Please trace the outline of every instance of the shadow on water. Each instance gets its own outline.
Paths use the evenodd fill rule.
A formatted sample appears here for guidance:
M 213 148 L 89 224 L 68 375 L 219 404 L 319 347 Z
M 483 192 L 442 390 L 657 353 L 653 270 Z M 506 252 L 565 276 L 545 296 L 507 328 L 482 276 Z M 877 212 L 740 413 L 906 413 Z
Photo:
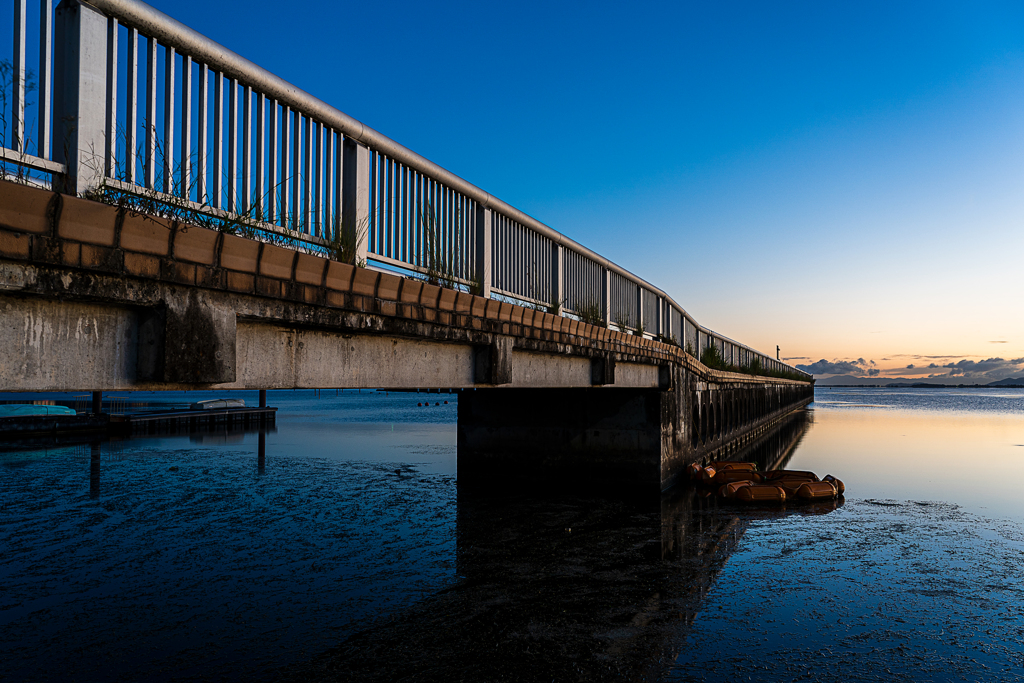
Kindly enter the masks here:
M 285 674 L 296 680 L 442 681 L 461 680 L 517 681 L 542 680 L 650 680 L 659 678 L 677 657 L 686 634 L 709 589 L 751 521 L 769 516 L 828 513 L 838 504 L 759 511 L 722 505 L 702 491 L 683 486 L 654 499 L 627 499 L 600 492 L 515 491 L 460 485 L 458 493 L 457 542 L 458 584 L 352 636 L 324 656 Z M 734 457 L 754 461 L 767 468 L 783 466 L 810 425 L 810 413 L 802 410 L 779 424 L 757 444 Z

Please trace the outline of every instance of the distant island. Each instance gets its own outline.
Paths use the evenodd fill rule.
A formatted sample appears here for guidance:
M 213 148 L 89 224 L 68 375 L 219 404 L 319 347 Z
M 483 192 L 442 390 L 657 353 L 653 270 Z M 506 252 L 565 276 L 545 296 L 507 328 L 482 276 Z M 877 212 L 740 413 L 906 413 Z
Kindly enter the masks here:
M 970 384 L 963 383 L 957 384 L 951 384 L 937 380 L 927 380 L 900 378 L 895 381 L 883 381 L 879 378 L 871 377 L 858 377 L 851 375 L 838 375 L 815 381 L 817 386 L 844 387 L 916 388 L 1024 388 L 1024 377 L 1018 378 L 1008 378 L 983 384 L 977 382 Z

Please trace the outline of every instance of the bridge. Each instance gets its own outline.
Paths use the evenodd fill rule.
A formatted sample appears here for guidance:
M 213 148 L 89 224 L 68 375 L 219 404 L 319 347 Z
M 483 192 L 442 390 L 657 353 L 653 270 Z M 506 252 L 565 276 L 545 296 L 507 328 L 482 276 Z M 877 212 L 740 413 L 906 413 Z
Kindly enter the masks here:
M 664 291 L 138 0 L 43 1 L 30 17 L 26 0 L 15 0 L 13 84 L 9 122 L 3 130 L 0 189 L 0 328 L 2 389 L 13 391 L 327 388 L 458 389 L 460 477 L 478 471 L 564 470 L 575 476 L 612 473 L 650 486 L 669 487 L 686 465 L 742 448 L 813 397 L 811 376 L 700 325 Z M 28 55 L 26 35 L 32 23 L 39 36 L 37 56 Z M 35 101 L 30 103 L 29 71 L 39 74 Z

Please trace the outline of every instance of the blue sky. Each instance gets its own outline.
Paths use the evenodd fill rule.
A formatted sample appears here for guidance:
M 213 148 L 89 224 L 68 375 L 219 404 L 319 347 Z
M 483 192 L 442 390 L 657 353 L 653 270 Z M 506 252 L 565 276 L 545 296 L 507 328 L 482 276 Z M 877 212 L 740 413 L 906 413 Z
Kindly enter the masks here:
M 1024 358 L 1024 181 L 1024 3 L 648 3 L 515 3 L 329 3 L 284 14 L 276 3 L 156 1 L 162 10 L 662 287 L 704 324 L 766 351 L 779 344 L 792 362 L 874 360 L 883 373 L 921 376 L 911 356 L 949 356 L 949 361 Z
M 793 364 L 848 362 L 886 376 L 944 375 L 963 360 L 987 369 L 977 377 L 1024 376 L 1024 229 L 1024 3 L 985 3 L 632 3 L 291 3 L 179 0 L 152 0 L 152 5 L 622 265 L 666 290 L 704 325 L 768 352 L 778 343 Z

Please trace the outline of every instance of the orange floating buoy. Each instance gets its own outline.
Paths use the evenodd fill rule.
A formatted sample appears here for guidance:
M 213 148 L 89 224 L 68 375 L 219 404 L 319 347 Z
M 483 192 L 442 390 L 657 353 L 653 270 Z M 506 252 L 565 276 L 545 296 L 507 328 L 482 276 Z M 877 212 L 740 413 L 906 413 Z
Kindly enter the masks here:
M 704 482 L 710 482 L 718 472 L 714 467 L 708 466 L 702 469 L 701 479 L 702 478 Z
M 818 477 L 812 472 L 807 471 L 785 470 L 772 470 L 764 473 L 764 477 L 765 481 L 774 481 L 780 479 L 802 479 L 805 481 L 819 481 Z
M 751 480 L 739 480 L 723 485 L 718 492 L 719 496 L 723 498 L 730 499 L 735 498 L 738 491 L 741 489 L 752 485 Z
M 826 475 L 823 479 L 823 481 L 832 483 L 836 487 L 838 495 L 842 496 L 845 492 L 845 486 L 842 481 L 838 479 L 831 475 Z
M 835 485 L 830 482 L 822 481 L 820 482 L 808 482 L 803 484 L 797 489 L 796 494 L 800 499 L 813 501 L 820 500 L 830 500 L 838 497 L 838 491 Z
M 765 485 L 751 484 L 740 488 L 736 491 L 735 498 L 740 501 L 751 503 L 780 503 L 785 502 L 787 497 L 784 489 L 778 486 L 770 485 Z
M 782 487 L 787 493 L 791 497 L 795 494 L 797 489 L 804 483 L 810 483 L 819 481 L 816 475 L 810 472 L 790 471 L 784 471 L 779 470 L 765 473 L 764 478 L 765 483 L 770 483 Z
M 698 463 L 692 463 L 688 466 L 687 470 L 690 480 L 693 481 L 699 480 L 702 477 L 703 469 Z
M 718 472 L 708 483 L 717 486 L 739 481 L 751 481 L 759 484 L 762 480 L 760 475 L 754 472 L 748 471 L 741 471 L 728 470 Z
M 748 471 L 752 472 L 757 470 L 757 466 L 756 463 L 746 462 L 738 462 L 721 461 L 717 462 L 709 463 L 709 466 L 713 467 L 718 471 Z

